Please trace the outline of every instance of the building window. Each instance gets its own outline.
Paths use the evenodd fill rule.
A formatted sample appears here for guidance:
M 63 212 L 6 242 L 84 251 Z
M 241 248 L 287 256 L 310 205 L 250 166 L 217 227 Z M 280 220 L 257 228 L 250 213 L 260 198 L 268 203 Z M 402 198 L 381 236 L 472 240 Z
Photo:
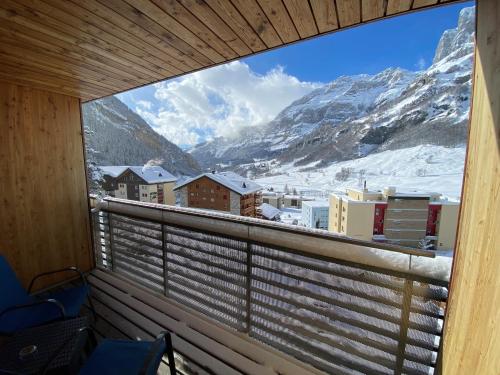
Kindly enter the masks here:
M 210 198 L 210 201 L 213 202 L 216 200 L 214 198 Z
M 227 200 L 227 195 L 224 194 L 223 197 L 224 200 Z
M 189 194 L 192 196 L 194 196 L 194 193 L 192 192 Z
M 216 190 L 220 190 L 220 186 L 218 184 L 216 187 Z
M 197 189 L 199 188 L 199 184 L 197 184 L 195 185 Z
M 341 227 L 341 231 L 343 232 L 344 231 L 344 227 L 342 225 Z

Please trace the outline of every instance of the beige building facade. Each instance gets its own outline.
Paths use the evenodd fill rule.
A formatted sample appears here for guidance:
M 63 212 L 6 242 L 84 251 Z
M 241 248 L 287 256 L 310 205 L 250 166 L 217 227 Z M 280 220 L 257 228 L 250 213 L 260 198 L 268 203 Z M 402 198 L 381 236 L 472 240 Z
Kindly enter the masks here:
M 442 200 L 440 194 L 399 193 L 392 187 L 379 191 L 370 191 L 366 189 L 347 189 L 345 194 L 331 194 L 329 200 L 329 231 L 361 240 L 386 242 L 414 248 L 430 248 L 438 250 L 450 250 L 454 248 L 458 220 L 459 202 L 453 202 Z

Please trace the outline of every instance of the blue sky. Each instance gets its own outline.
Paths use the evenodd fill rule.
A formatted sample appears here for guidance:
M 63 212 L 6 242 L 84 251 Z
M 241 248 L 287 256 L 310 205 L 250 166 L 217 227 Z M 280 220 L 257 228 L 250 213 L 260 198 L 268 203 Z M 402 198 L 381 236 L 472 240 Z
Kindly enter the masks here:
M 158 84 L 130 91 L 119 96 L 130 108 L 138 113 L 157 131 L 171 141 L 186 149 L 197 143 L 219 136 L 231 136 L 244 126 L 257 125 L 268 122 L 281 110 L 293 101 L 308 93 L 322 83 L 327 83 L 342 75 L 375 74 L 389 67 L 398 67 L 415 71 L 430 67 L 440 37 L 444 30 L 456 27 L 460 10 L 475 3 L 466 2 L 433 9 L 377 22 L 295 44 L 239 60 L 230 64 L 217 67 Z

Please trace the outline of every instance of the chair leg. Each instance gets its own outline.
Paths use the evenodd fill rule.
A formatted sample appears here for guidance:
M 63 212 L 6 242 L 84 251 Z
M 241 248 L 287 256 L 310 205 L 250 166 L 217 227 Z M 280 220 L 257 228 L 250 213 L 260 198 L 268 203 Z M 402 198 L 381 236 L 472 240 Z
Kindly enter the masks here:
M 170 375 L 177 375 L 176 371 L 174 355 L 172 342 L 171 338 L 171 334 L 168 332 L 166 332 L 165 335 L 166 348 L 166 352 L 168 360 L 170 372 Z

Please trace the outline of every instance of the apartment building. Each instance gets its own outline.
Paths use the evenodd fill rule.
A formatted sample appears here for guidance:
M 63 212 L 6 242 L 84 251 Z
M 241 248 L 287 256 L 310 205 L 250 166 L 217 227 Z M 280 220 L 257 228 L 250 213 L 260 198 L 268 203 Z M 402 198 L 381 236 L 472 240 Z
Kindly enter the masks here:
M 302 204 L 302 224 L 309 228 L 328 229 L 329 211 L 329 203 L 325 201 L 303 201 Z
M 103 177 L 101 185 L 107 195 L 118 198 L 127 199 L 145 202 L 158 203 L 170 205 L 175 205 L 175 195 L 173 191 L 177 178 L 160 166 L 99 166 Z
M 253 217 L 260 217 L 261 193 L 262 187 L 256 183 L 233 172 L 213 172 L 211 173 L 205 173 L 185 181 L 174 188 L 179 198 L 180 205 L 184 207 L 200 208 L 204 209 L 222 211 L 237 215 Z
M 277 192 L 265 191 L 266 192 L 262 192 L 262 203 L 264 204 L 268 204 L 274 207 L 274 208 L 281 209 L 283 206 L 283 198 L 284 194 L 282 193 Z
M 284 194 L 282 200 L 282 207 L 287 208 L 294 208 L 301 209 L 304 202 L 308 201 L 312 201 L 315 199 L 311 197 L 305 197 L 301 195 Z
M 454 248 L 459 208 L 459 202 L 452 202 L 441 199 L 441 195 L 436 193 L 399 193 L 392 187 L 379 191 L 371 191 L 367 189 L 347 189 L 345 194 L 331 194 L 329 208 L 329 230 L 340 234 L 359 239 L 386 242 L 412 247 L 428 246 L 440 250 L 450 250 Z

